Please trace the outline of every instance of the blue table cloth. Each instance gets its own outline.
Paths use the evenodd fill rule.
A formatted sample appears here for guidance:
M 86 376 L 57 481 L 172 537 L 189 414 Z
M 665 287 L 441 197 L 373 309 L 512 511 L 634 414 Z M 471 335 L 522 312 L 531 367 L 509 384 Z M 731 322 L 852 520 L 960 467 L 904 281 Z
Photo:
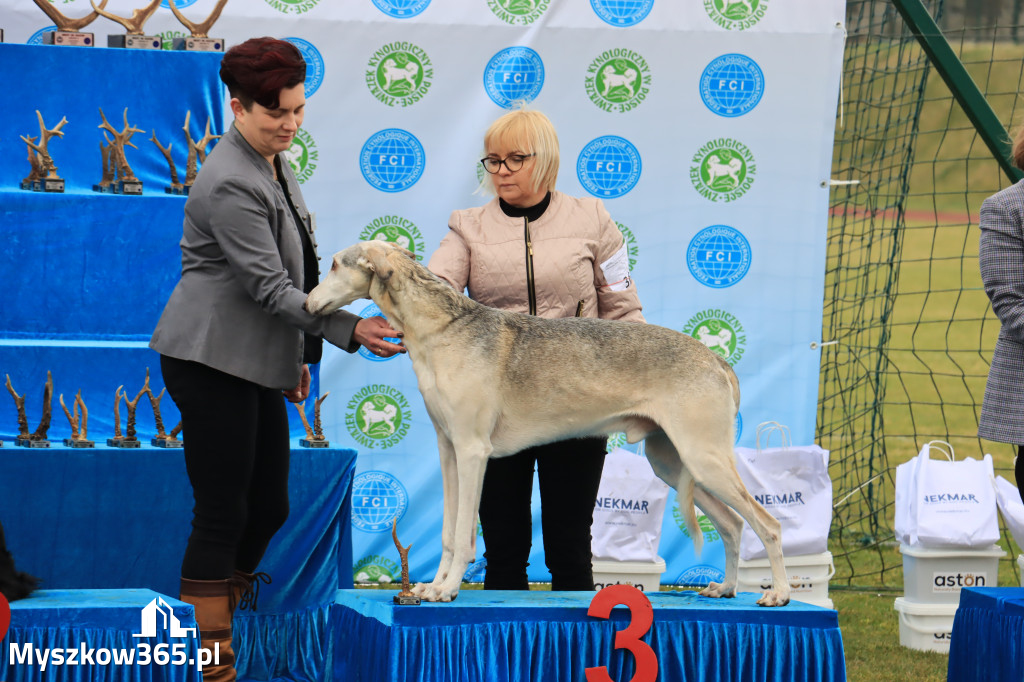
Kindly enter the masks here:
M 42 590 L 11 604 L 11 625 L 0 651 L 0 669 L 6 682 L 66 681 L 71 682 L 201 682 L 197 663 L 198 643 L 194 611 L 192 605 L 143 589 L 119 590 Z M 161 600 L 170 608 L 180 627 L 193 630 L 188 636 L 172 637 L 165 623 L 158 621 L 152 636 L 143 636 L 143 610 L 156 599 Z
M 181 561 L 190 528 L 192 499 L 181 450 L 150 448 L 127 450 L 113 448 L 75 449 L 52 447 L 44 450 L 4 446 L 0 451 L 0 515 L 17 567 L 42 579 L 46 589 L 147 588 L 166 595 L 178 596 Z M 259 569 L 271 574 L 274 582 L 261 588 L 257 613 L 241 612 L 235 622 L 239 669 L 255 679 L 270 679 L 279 674 L 295 680 L 321 680 L 330 664 L 329 637 L 324 636 L 337 588 L 352 586 L 351 513 L 351 484 L 356 452 L 349 449 L 293 449 L 289 483 L 291 515 L 269 546 Z
M 582 682 L 586 667 L 606 666 L 613 680 L 630 680 L 635 666 L 631 653 L 613 649 L 615 632 L 625 628 L 630 616 L 625 607 L 616 607 L 607 621 L 585 615 L 595 593 L 478 591 L 462 590 L 454 603 L 399 606 L 392 604 L 393 590 L 339 590 L 336 600 L 334 633 L 335 659 L 334 679 L 352 682 L 486 680 L 490 682 L 524 682 L 538 680 Z M 654 624 L 643 640 L 657 653 L 660 680 L 679 682 L 690 680 L 769 680 L 779 682 L 845 680 L 845 663 L 837 612 L 794 601 L 785 608 L 764 608 L 756 605 L 757 594 L 743 593 L 735 599 L 708 600 L 692 592 L 647 593 L 654 609 Z
M 959 605 L 955 614 L 949 652 L 948 677 L 949 682 L 1024 680 L 1024 587 L 966 587 L 961 590 Z

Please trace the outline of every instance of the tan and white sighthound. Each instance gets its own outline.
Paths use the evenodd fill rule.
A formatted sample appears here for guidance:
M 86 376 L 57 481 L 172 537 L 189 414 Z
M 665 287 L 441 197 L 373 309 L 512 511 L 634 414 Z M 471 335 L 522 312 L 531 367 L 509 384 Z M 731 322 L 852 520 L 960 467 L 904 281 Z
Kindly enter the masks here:
M 415 261 L 410 252 L 388 242 L 367 240 L 335 254 L 330 272 L 307 297 L 306 308 L 314 314 L 329 314 L 359 298 L 371 298 L 394 329 L 402 332 L 427 410 L 437 433 L 444 490 L 441 562 L 433 582 L 417 584 L 415 592 L 431 602 L 455 599 L 468 564 L 474 559 L 477 514 L 487 459 L 513 454 L 531 446 L 575 437 L 625 432 L 630 443 L 646 439 L 645 452 L 656 474 L 679 493 L 679 506 L 699 552 L 703 536 L 695 521 L 694 500 L 717 527 L 726 548 L 725 582 L 709 584 L 700 594 L 711 597 L 732 597 L 736 592 L 742 519 L 746 519 L 767 549 L 773 583 L 757 603 L 766 606 L 786 605 L 790 594 L 781 548 L 780 525 L 746 490 L 733 462 L 734 423 L 739 404 L 739 385 L 731 366 L 696 339 L 660 326 L 586 318 L 546 319 L 485 307 L 460 294 Z

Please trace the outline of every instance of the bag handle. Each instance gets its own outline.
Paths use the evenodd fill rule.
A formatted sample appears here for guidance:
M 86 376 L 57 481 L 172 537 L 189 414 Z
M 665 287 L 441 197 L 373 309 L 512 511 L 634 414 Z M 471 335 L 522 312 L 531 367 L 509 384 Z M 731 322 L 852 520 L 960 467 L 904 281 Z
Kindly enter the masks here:
M 761 439 L 763 435 L 765 439 L 764 447 L 768 448 L 772 434 L 778 433 L 780 437 L 780 446 L 784 448 L 791 447 L 791 437 L 788 427 L 776 421 L 765 421 L 758 425 L 756 433 L 756 449 L 759 455 L 762 449 Z
M 955 458 L 953 446 L 948 442 L 940 440 L 933 440 L 924 444 L 921 451 L 926 454 L 926 459 L 930 459 L 931 450 L 934 449 L 945 455 L 948 461 L 955 461 Z

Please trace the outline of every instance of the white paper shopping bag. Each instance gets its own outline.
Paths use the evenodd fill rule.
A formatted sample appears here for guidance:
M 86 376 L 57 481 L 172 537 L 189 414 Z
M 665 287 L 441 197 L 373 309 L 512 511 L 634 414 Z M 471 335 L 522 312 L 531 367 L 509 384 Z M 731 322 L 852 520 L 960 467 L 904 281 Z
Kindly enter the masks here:
M 651 562 L 657 560 L 663 518 L 670 487 L 655 475 L 647 458 L 617 447 L 606 456 L 591 528 L 593 558 L 600 560 Z
M 997 504 L 1000 512 L 1012 537 L 1019 547 L 1024 547 L 1024 503 L 1017 487 L 1001 475 L 995 478 Z
M 913 511 L 918 542 L 921 546 L 937 548 L 952 547 L 988 547 L 999 540 L 999 535 L 992 455 L 986 454 L 982 460 L 971 458 L 950 461 L 932 459 L 923 450 L 917 469 L 917 488 Z
M 769 513 L 779 520 L 782 528 L 782 550 L 785 555 L 818 554 L 827 551 L 827 542 L 832 516 L 832 483 L 828 473 L 828 452 L 817 445 L 794 446 L 789 444 L 788 429 L 774 422 L 766 422 L 758 426 L 757 449 L 735 448 L 737 470 L 748 490 Z M 745 522 L 740 545 L 740 558 L 746 560 L 763 558 L 767 556 L 763 543 Z M 762 437 L 767 445 L 772 433 L 780 433 L 782 443 L 781 447 L 761 447 Z

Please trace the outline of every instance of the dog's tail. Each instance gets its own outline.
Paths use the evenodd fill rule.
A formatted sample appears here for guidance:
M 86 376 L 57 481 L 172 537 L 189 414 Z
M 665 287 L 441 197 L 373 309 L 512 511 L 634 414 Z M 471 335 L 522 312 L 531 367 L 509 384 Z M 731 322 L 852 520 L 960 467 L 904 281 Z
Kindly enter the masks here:
M 688 470 L 684 467 L 679 479 L 677 491 L 680 512 L 683 514 L 686 525 L 693 543 L 695 555 L 699 558 L 702 552 L 703 538 L 703 533 L 700 529 L 696 516 L 694 500 L 694 490 L 695 482 L 693 477 Z

